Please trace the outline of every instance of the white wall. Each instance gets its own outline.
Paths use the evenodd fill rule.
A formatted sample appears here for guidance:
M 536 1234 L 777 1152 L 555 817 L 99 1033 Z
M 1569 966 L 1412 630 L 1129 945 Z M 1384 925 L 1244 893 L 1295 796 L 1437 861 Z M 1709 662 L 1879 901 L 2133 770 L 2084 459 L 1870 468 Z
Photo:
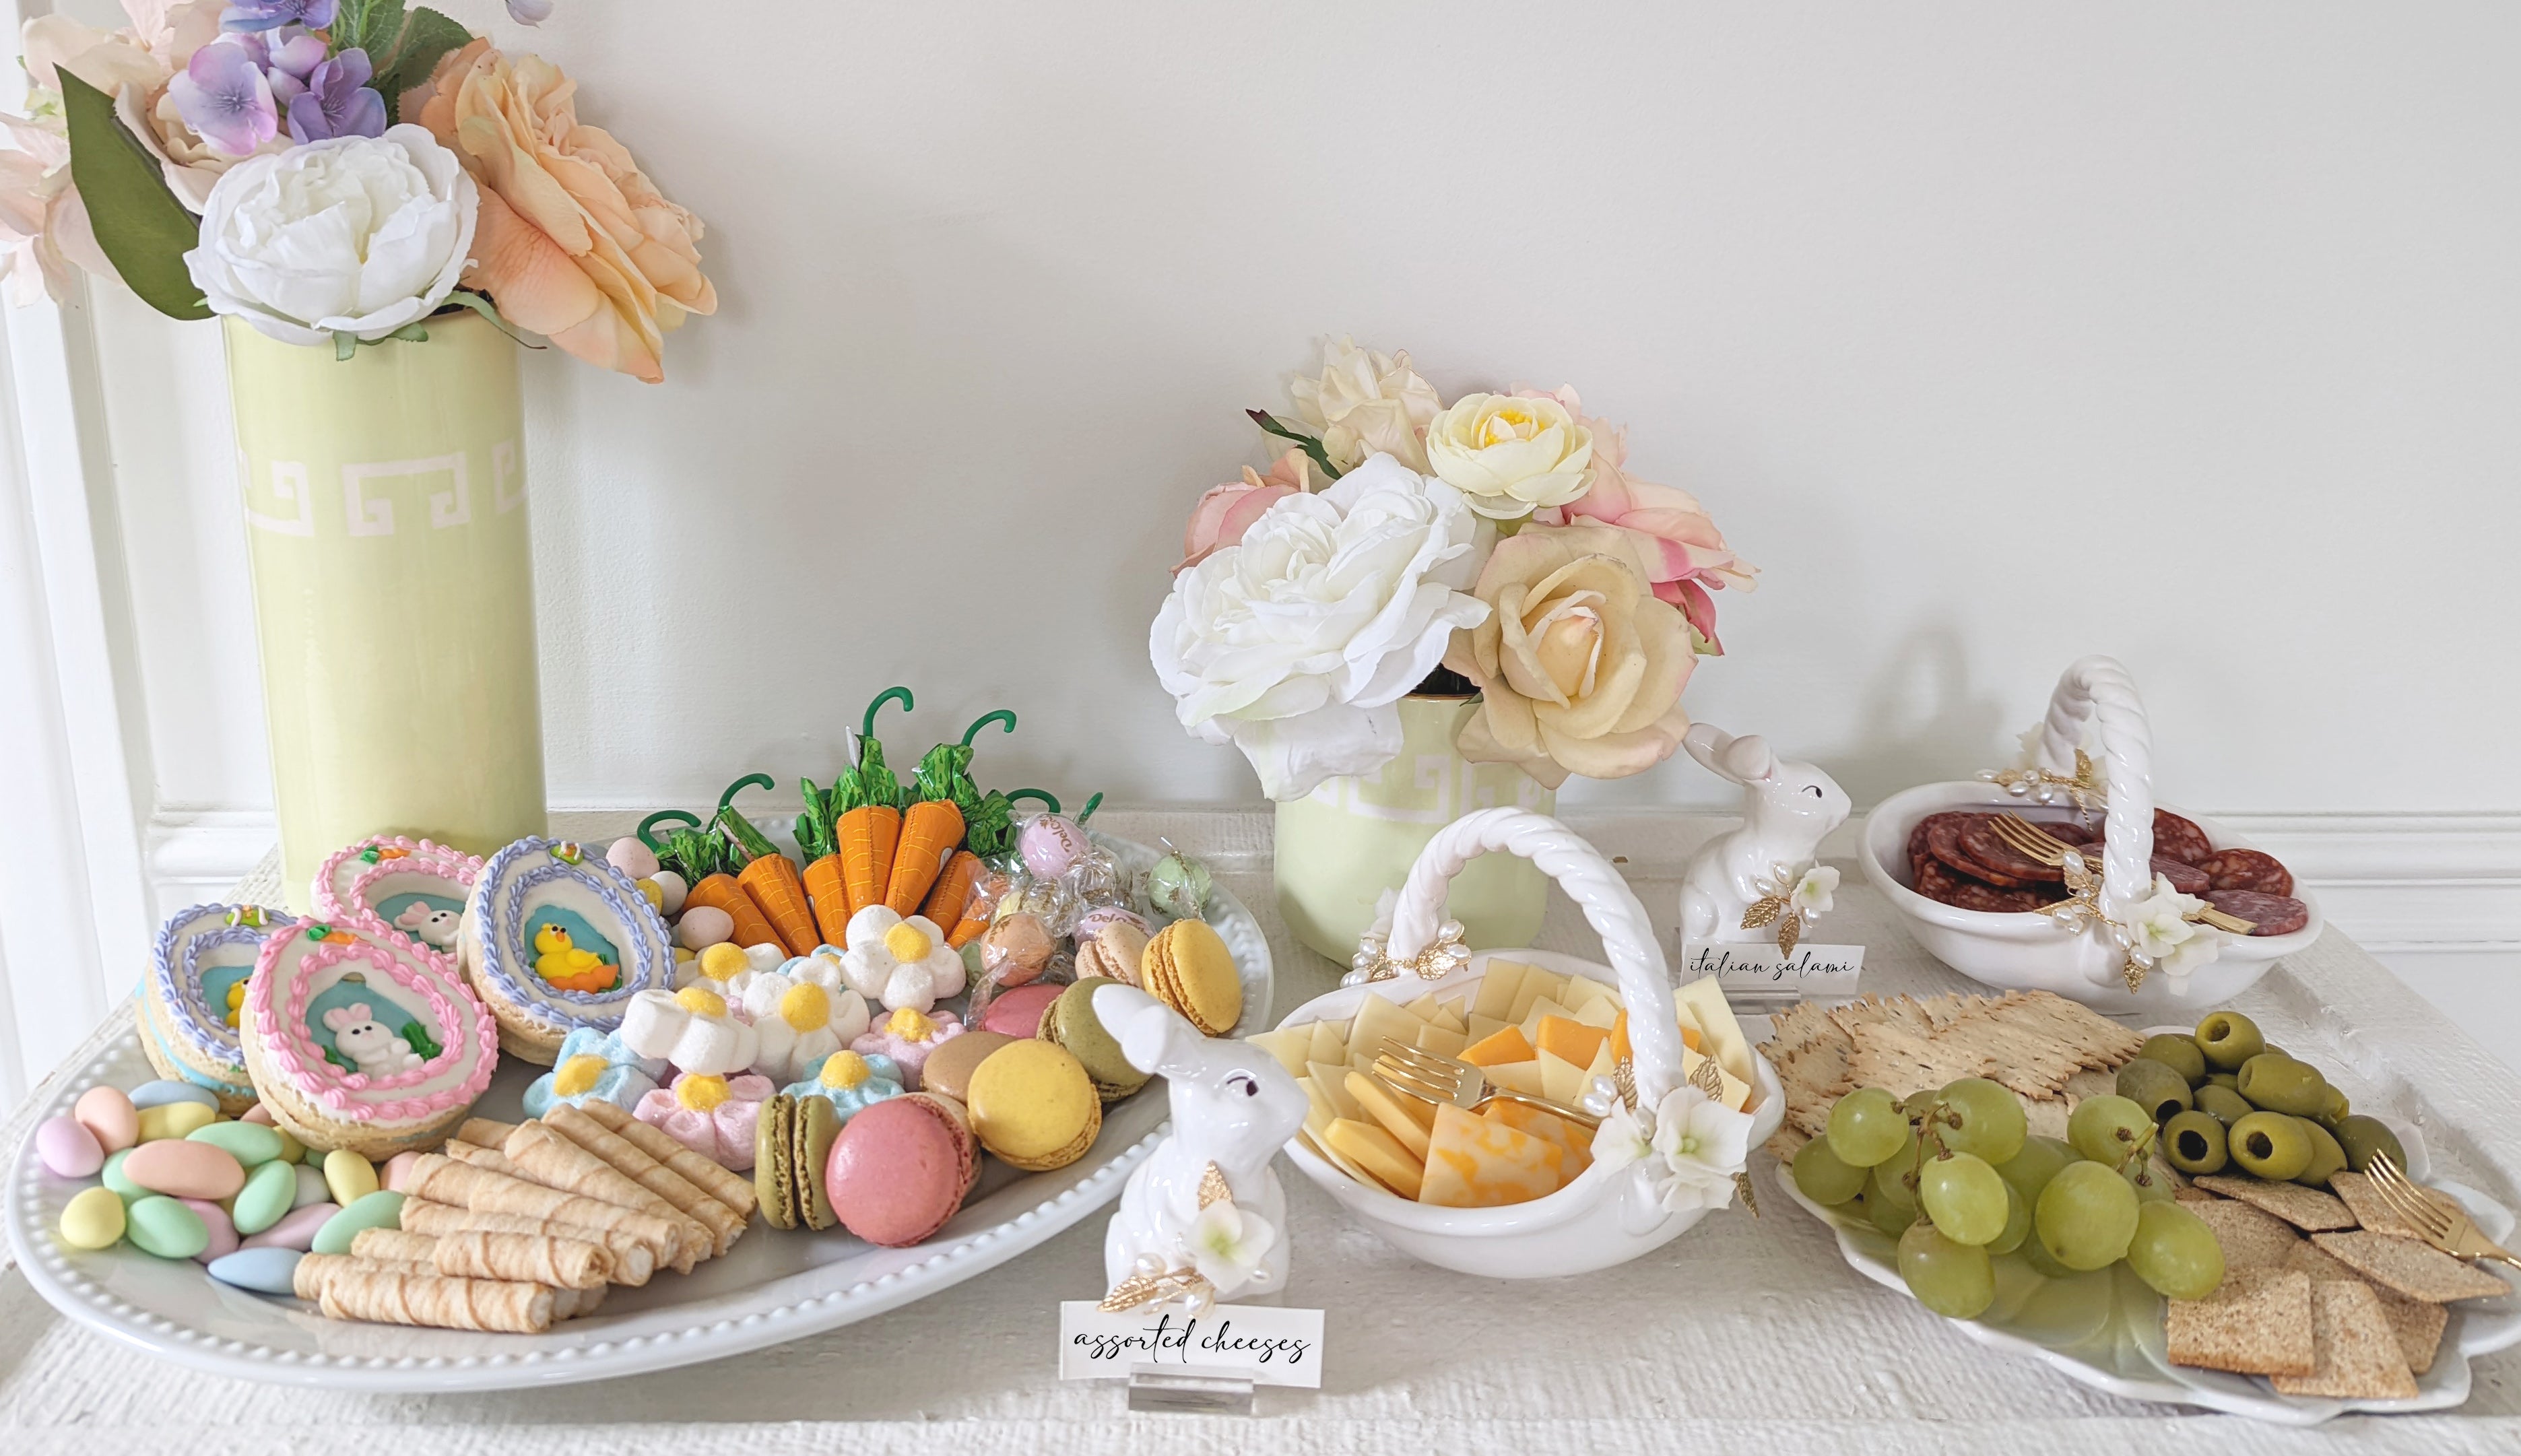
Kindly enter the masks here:
M 1703 665 L 1687 698 L 1694 713 L 1821 758 L 1862 802 L 1996 760 L 2072 657 L 2106 650 L 2131 665 L 2153 707 L 2164 796 L 2238 815 L 2521 813 L 2509 551 L 2521 528 L 2521 93 L 2509 81 L 2521 12 L 2504 6 L 1943 4 L 1936 7 L 1283 3 L 1267 6 L 566 0 L 531 43 L 582 81 L 582 115 L 617 130 L 669 194 L 701 214 L 723 310 L 672 339 L 661 388 L 539 354 L 527 367 L 551 792 L 567 807 L 699 801 L 744 769 L 825 775 L 866 698 L 896 680 L 923 694 L 906 751 L 1000 704 L 1027 718 L 993 774 L 1137 801 L 1240 800 L 1256 792 L 1241 760 L 1182 736 L 1144 660 L 1144 634 L 1197 491 L 1266 455 L 1239 410 L 1273 405 L 1326 331 L 1411 352 L 1441 389 L 1573 382 L 1593 410 L 1630 425 L 1632 468 L 1698 491 L 1764 580 L 1756 596 L 1721 600 L 1729 658 Z M 216 337 L 115 296 L 98 309 L 159 825 L 253 837 L 267 787 Z M 1713 781 L 1684 763 L 1568 798 L 1720 803 Z M 447 9 L 525 46 L 490 0 Z

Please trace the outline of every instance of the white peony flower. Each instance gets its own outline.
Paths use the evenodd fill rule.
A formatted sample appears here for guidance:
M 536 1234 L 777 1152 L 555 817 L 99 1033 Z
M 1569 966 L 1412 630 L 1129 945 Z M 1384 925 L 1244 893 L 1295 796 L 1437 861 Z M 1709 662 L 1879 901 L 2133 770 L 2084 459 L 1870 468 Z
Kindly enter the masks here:
M 968 977 L 960 952 L 948 944 L 944 931 L 923 916 L 903 917 L 887 906 L 876 903 L 856 912 L 845 930 L 849 945 L 842 960 L 842 975 L 851 989 L 891 1010 L 912 1009 L 925 1013 L 940 1001 L 962 993 Z
M 1399 751 L 1402 740 L 1397 704 L 1439 664 L 1454 631 L 1486 620 L 1490 608 L 1467 592 L 1490 544 L 1489 530 L 1454 488 L 1378 454 L 1321 492 L 1282 498 L 1255 522 L 1243 539 L 1179 573 L 1150 631 L 1150 658 L 1185 728 L 1208 742 L 1240 747 L 1273 799 L 1300 798 L 1333 776 L 1374 773 Z
M 1432 422 L 1425 436 L 1431 472 L 1462 491 L 1475 511 L 1497 520 L 1525 519 L 1538 509 L 1566 505 L 1584 495 L 1591 482 L 1592 433 L 1556 398 L 1543 395 L 1497 395 L 1474 393 L 1458 399 Z
M 377 138 L 345 137 L 314 142 L 243 161 L 228 169 L 210 191 L 198 248 L 184 254 L 192 277 L 214 312 L 237 315 L 273 339 L 297 344 L 327 344 L 338 332 L 374 341 L 427 317 L 447 297 L 468 263 L 480 196 L 455 156 L 422 127 L 403 123 Z
M 1317 434 L 1332 465 L 1345 473 L 1375 454 L 1389 454 L 1420 475 L 1429 471 L 1424 439 L 1427 428 L 1443 407 L 1433 387 L 1415 373 L 1405 350 L 1387 356 L 1359 348 L 1346 336 L 1324 347 L 1323 371 L 1317 379 L 1296 379 L 1290 388 L 1299 418 Z
M 2177 979 L 2220 957 L 2221 933 L 2185 918 L 2204 909 L 2204 900 L 2176 891 L 2167 877 L 2156 875 L 2152 893 L 2129 905 L 2123 926 L 2130 935 L 2129 948 L 2151 961 L 2153 968 Z
M 1833 867 L 1816 865 L 1806 872 L 1796 884 L 1790 895 L 1792 906 L 1807 920 L 1828 913 L 1833 908 L 1834 892 L 1840 883 L 1841 873 Z
M 1732 1178 L 1746 1167 L 1752 1116 L 1729 1109 L 1686 1083 L 1666 1096 L 1650 1119 L 1642 1119 L 1620 1103 L 1610 1107 L 1590 1150 L 1595 1160 L 1613 1169 L 1634 1163 L 1660 1206 L 1673 1212 L 1727 1206 L 1736 1189 Z
M 1277 1239 L 1273 1226 L 1259 1215 L 1239 1208 L 1229 1198 L 1210 1205 L 1202 1209 L 1184 1236 L 1188 1253 L 1197 1271 L 1208 1279 L 1218 1298 L 1228 1298 L 1248 1288 Z

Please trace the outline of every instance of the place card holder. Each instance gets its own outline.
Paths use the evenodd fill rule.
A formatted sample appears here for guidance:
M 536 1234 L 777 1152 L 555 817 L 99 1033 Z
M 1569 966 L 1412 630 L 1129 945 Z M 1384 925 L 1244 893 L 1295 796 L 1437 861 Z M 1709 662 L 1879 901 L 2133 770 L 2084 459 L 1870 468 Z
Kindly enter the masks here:
M 1181 1413 L 1252 1416 L 1255 1412 L 1255 1382 L 1248 1374 L 1238 1371 L 1193 1367 L 1141 1365 L 1133 1369 L 1127 1384 L 1126 1409 L 1134 1413 Z

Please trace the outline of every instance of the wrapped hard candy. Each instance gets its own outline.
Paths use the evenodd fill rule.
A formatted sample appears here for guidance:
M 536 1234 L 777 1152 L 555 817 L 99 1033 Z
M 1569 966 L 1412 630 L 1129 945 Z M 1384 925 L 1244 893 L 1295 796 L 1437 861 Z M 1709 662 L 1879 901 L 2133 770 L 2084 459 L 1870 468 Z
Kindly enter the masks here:
M 1017 847 L 1027 869 L 1036 880 L 1049 881 L 1058 879 L 1083 860 L 1091 850 L 1090 842 L 1078 821 L 1062 814 L 1044 813 L 1030 819 L 1019 832 Z
M 982 966 L 987 979 L 1001 986 L 1023 985 L 1040 978 L 1056 948 L 1055 938 L 1039 917 L 1020 910 L 993 923 L 980 941 Z

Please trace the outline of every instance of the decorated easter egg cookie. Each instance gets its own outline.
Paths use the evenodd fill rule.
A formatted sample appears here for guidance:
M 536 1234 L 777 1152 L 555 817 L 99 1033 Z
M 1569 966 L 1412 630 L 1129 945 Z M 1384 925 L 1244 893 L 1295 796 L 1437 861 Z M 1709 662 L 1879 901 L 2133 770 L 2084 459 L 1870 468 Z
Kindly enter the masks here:
M 310 1149 L 345 1149 L 375 1160 L 411 1148 L 434 1147 L 457 1126 L 487 1084 L 497 1060 L 497 1026 L 446 960 L 397 937 L 315 922 L 293 927 L 264 942 L 246 994 L 240 1030 L 246 1067 L 275 1123 Z
M 433 953 L 452 957 L 456 952 L 462 915 L 483 863 L 479 858 L 426 840 L 381 837 L 344 847 L 328 858 L 316 873 L 312 887 L 316 920 L 354 925 L 404 938 Z
M 612 1031 L 639 991 L 670 989 L 675 966 L 665 923 L 629 877 L 596 852 L 571 842 L 528 837 L 502 848 L 485 863 L 474 886 L 459 941 L 463 971 L 496 1017 L 502 1048 L 524 1060 L 552 1066 L 567 1035 L 581 1028 Z
M 248 983 L 266 936 L 296 925 L 288 914 L 255 906 L 206 904 L 182 909 L 165 924 L 155 943 L 152 968 L 139 1002 L 143 1051 L 161 1076 L 205 1090 L 231 1115 L 243 1113 L 256 1098 L 246 1071 L 238 1028 Z

